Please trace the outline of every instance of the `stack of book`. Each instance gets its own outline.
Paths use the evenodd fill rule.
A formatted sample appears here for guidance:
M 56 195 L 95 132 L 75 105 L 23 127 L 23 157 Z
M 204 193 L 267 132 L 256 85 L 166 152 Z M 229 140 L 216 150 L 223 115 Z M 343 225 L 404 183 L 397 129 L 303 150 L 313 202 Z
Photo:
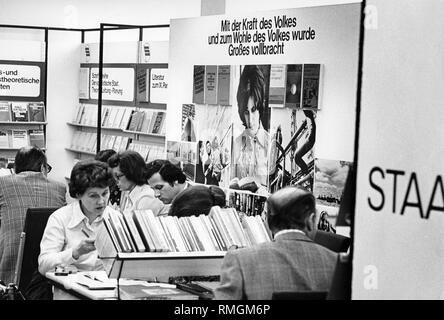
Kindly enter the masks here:
M 145 143 L 136 141 L 132 141 L 128 146 L 128 150 L 132 150 L 137 152 L 143 157 L 146 162 L 149 162 L 158 159 L 164 159 L 165 157 L 165 150 L 164 146 L 156 145 L 149 145 Z
M 234 208 L 222 208 L 215 206 L 211 210 L 209 215 L 203 215 L 186 217 L 160 216 L 156 218 L 151 210 L 137 210 L 120 214 L 116 212 L 104 218 L 105 226 L 117 252 L 187 252 L 204 251 L 208 252 L 225 251 L 234 246 L 239 247 L 246 247 L 271 240 L 260 216 L 251 216 L 241 220 Z
M 133 111 L 135 111 L 131 108 L 126 107 L 110 106 L 105 106 L 102 110 L 102 127 L 108 128 L 112 128 L 125 130 L 127 128 L 129 120 Z
M 74 134 L 71 144 L 71 148 L 79 151 L 83 151 L 93 153 L 96 151 L 97 137 L 96 133 L 93 132 L 77 131 Z M 128 144 L 130 141 L 129 137 L 101 134 L 101 149 L 112 149 L 116 151 L 123 151 L 127 149 Z
M 42 102 L 31 103 L 25 102 L 0 102 L 0 122 L 45 122 L 45 108 Z
M 45 148 L 45 141 L 44 134 L 43 130 L 38 129 L 32 130 L 21 129 L 11 130 L 6 130 L 0 129 L 0 148 L 9 148 L 18 149 L 24 147 L 31 146 L 35 146 L 39 148 Z
M 145 133 L 158 134 L 164 134 L 165 128 L 165 124 L 164 126 L 166 116 L 165 112 L 161 111 L 145 110 L 133 110 L 127 127 L 128 131 Z
M 80 104 L 78 108 L 74 119 L 73 120 L 74 123 L 83 125 L 88 126 L 96 126 L 97 124 L 97 105 L 84 104 Z
M 264 207 L 267 197 L 265 196 L 254 194 L 239 192 L 230 189 L 229 193 L 228 202 L 229 206 L 235 208 L 239 212 L 245 213 L 247 215 L 260 215 L 264 209 Z

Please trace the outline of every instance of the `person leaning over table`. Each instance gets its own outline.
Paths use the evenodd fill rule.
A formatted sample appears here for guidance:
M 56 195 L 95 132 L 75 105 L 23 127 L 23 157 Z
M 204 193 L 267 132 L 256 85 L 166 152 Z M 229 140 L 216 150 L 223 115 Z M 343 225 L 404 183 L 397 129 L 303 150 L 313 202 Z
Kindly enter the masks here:
M 50 216 L 40 244 L 41 252 L 38 259 L 39 272 L 43 275 L 61 265 L 74 265 L 80 271 L 103 270 L 103 266 L 98 256 L 94 243 L 96 233 L 103 224 L 103 220 L 110 212 L 115 210 L 107 206 L 110 194 L 109 187 L 114 180 L 109 166 L 105 163 L 94 160 L 85 160 L 77 163 L 72 170 L 69 185 L 69 194 L 77 200 L 57 210 Z M 87 238 L 85 231 L 89 236 Z
M 153 189 L 147 184 L 148 176 L 148 172 L 146 164 L 144 160 L 140 154 L 131 150 L 126 150 L 128 151 L 119 152 L 108 159 L 108 163 L 112 170 L 118 186 L 122 193 L 120 204 L 120 211 L 142 210 L 147 209 L 152 210 L 155 216 L 161 215 L 164 209 L 164 205 L 160 200 L 156 198 Z
M 293 186 L 278 190 L 267 199 L 266 221 L 274 237 L 273 241 L 259 244 L 251 247 L 228 251 L 223 260 L 221 271 L 221 283 L 215 290 L 215 299 L 252 300 L 270 300 L 275 292 L 328 291 L 332 280 L 337 258 L 337 254 L 330 250 L 313 242 L 316 229 L 316 206 L 314 196 L 309 192 L 301 188 Z

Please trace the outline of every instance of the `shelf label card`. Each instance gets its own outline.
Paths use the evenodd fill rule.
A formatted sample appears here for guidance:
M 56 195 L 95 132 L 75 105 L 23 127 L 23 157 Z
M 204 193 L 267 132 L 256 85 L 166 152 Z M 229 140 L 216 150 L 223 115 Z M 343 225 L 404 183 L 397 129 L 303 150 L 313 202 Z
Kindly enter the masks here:
M 150 76 L 150 102 L 155 103 L 167 103 L 168 95 L 168 69 L 164 69 L 152 68 Z

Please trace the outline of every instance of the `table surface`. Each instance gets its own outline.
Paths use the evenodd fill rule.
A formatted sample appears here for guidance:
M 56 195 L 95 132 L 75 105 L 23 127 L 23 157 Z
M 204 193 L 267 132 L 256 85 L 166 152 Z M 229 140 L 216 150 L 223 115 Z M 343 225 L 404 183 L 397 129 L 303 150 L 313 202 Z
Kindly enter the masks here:
M 84 286 L 79 284 L 76 282 L 79 276 L 81 276 L 84 274 L 94 274 L 94 271 L 89 271 L 87 272 L 78 272 L 74 274 L 70 274 L 66 276 L 55 275 L 54 272 L 49 272 L 45 275 L 48 279 L 52 281 L 60 288 L 64 290 L 73 292 L 77 295 L 85 299 L 98 300 L 117 300 L 117 294 L 116 289 L 102 290 L 91 290 Z

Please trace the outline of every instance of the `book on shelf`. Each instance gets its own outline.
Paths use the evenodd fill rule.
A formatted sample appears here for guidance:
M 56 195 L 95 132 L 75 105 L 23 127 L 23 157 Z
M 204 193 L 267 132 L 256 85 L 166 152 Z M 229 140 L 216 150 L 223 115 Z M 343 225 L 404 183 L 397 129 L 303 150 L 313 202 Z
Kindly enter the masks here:
M 301 104 L 302 92 L 301 90 L 302 86 L 302 76 L 303 68 L 302 64 L 291 64 L 287 66 L 286 79 L 286 86 L 285 93 L 286 91 L 285 100 L 285 107 L 290 108 L 300 108 Z
M 102 109 L 102 117 L 101 121 L 102 119 L 101 125 L 102 127 L 106 127 L 105 125 L 108 121 L 110 109 L 110 107 L 106 106 L 105 105 Z
M 113 127 L 113 125 L 116 120 L 117 115 L 118 111 L 116 107 L 109 107 L 109 115 L 107 120 L 105 124 L 104 122 L 104 127 L 108 127 L 109 128 Z
M 200 296 L 179 289 L 174 285 L 166 284 L 169 286 L 165 286 L 165 284 L 159 283 L 154 283 L 151 285 L 140 284 L 124 285 L 120 285 L 119 288 L 120 299 L 125 300 L 198 300 Z
M 322 67 L 320 64 L 304 64 L 303 70 L 302 91 L 302 108 L 309 108 L 317 111 L 320 107 L 320 82 Z
M 150 131 L 148 131 L 152 117 L 153 112 L 149 110 L 146 110 L 145 112 L 144 110 L 145 116 L 143 119 L 143 120 L 140 131 L 144 133 L 148 133 Z
M 126 130 L 129 124 L 129 120 L 130 120 L 133 109 L 127 108 L 125 108 L 125 112 L 124 112 L 120 126 L 120 127 L 122 130 Z
M 40 148 L 45 148 L 45 144 L 44 131 L 42 130 L 29 130 L 29 136 L 30 146 L 34 146 Z
M 9 148 L 10 146 L 10 134 L 8 130 L 0 129 L 0 148 Z
M 28 108 L 28 104 L 24 102 L 12 102 L 11 105 L 12 121 L 19 122 L 28 122 L 29 120 Z
M 286 92 L 286 65 L 278 64 L 280 65 L 271 65 L 270 72 L 270 78 L 269 101 L 269 107 L 277 107 L 282 108 L 284 107 Z
M 228 65 L 224 65 L 222 66 L 218 66 L 218 70 L 217 93 L 217 104 L 222 105 L 226 105 L 224 106 L 230 105 L 230 96 L 231 90 L 230 75 L 231 67 Z
M 85 111 L 85 108 L 83 104 L 79 104 L 78 108 L 77 109 L 75 117 L 73 121 L 73 123 L 80 124 L 81 122 L 81 120 Z
M 11 114 L 10 103 L 8 102 L 0 102 L 0 121 L 6 121 L 4 122 L 11 121 Z
M 205 104 L 210 104 L 214 105 L 217 104 L 217 66 L 215 65 L 207 65 L 205 68 L 205 85 L 204 100 Z
M 28 135 L 27 130 L 12 130 L 12 148 L 19 148 L 26 147 L 29 145 L 28 142 Z
M 90 72 L 90 68 L 80 68 L 79 73 L 79 99 L 89 99 L 89 88 Z
M 113 149 L 116 138 L 116 136 L 112 135 L 111 134 L 108 144 L 106 145 L 106 149 Z
M 149 75 L 149 68 L 148 70 L 144 68 L 138 68 L 137 70 L 136 81 L 137 85 L 136 86 L 136 97 L 137 101 L 147 102 L 148 100 Z
M 195 67 L 194 65 L 193 82 L 193 103 L 200 104 L 204 104 L 204 100 L 205 72 L 205 66 L 203 65 L 196 65 Z
M 114 145 L 113 146 L 113 150 L 118 151 L 120 150 L 121 142 L 122 144 L 122 139 L 123 137 L 119 135 L 117 135 L 115 139 Z
M 32 122 L 45 122 L 45 107 L 43 103 L 41 102 L 37 103 L 29 103 L 28 107 L 29 111 L 29 121 Z
M 113 128 L 120 128 L 120 126 L 125 110 L 125 108 L 123 107 L 113 107 L 118 110 L 116 110 L 116 116 L 111 126 Z
M 128 128 L 127 130 L 132 131 L 137 131 L 138 124 L 140 120 L 141 116 L 141 115 L 140 111 L 134 110 L 133 110 L 129 121 Z
M 125 151 L 127 149 L 128 145 L 130 142 L 130 141 L 129 137 L 122 137 L 121 144 L 119 148 L 119 151 Z
M 160 134 L 160 130 L 165 117 L 165 113 L 163 112 L 158 112 L 156 116 L 156 118 L 151 132 L 154 134 Z

